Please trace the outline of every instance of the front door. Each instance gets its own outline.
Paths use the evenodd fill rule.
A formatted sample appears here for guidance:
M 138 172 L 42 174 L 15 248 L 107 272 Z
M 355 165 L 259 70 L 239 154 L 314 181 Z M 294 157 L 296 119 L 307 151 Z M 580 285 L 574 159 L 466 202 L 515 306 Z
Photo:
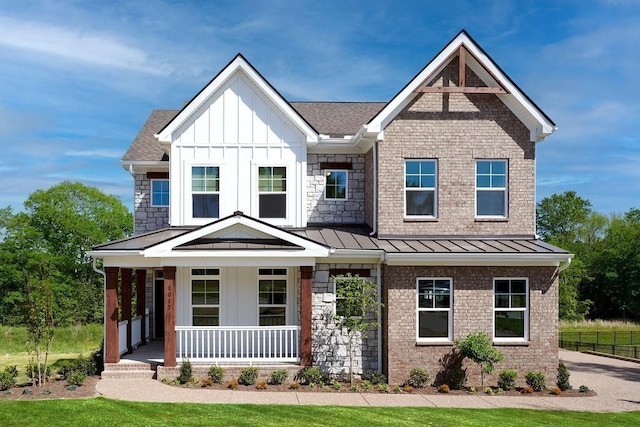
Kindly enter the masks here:
M 163 274 L 161 270 L 155 271 L 154 286 L 154 337 L 157 339 L 163 339 L 164 337 L 164 284 Z

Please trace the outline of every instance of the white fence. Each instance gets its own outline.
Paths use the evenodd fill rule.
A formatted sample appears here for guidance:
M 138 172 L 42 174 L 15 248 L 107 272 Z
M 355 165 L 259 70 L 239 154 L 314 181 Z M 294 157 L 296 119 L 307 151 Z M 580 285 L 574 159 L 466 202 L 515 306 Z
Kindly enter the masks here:
M 141 332 L 141 324 L 144 320 L 145 328 L 145 338 L 149 341 L 149 318 L 148 311 L 147 309 L 144 316 L 139 315 L 131 319 L 132 324 L 131 327 L 131 345 L 135 348 L 142 343 Z M 128 320 L 123 320 L 118 323 L 118 331 L 119 349 L 120 355 L 128 352 L 127 344 L 127 330 Z
M 299 362 L 299 346 L 300 326 L 252 327 L 208 327 L 176 326 L 177 348 L 177 358 L 183 360 L 217 362 L 276 362 L 295 363 Z
M 128 322 L 127 320 L 123 320 L 118 323 L 118 332 L 119 348 L 120 356 L 128 351 L 127 344 L 127 328 Z

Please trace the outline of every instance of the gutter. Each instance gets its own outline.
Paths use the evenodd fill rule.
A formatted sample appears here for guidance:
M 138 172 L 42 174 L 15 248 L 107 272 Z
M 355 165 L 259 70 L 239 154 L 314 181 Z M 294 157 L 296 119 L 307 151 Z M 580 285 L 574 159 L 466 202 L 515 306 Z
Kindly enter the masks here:
M 378 373 L 382 373 L 382 307 L 382 301 L 381 270 L 381 266 L 384 261 L 385 257 L 384 252 L 380 257 L 376 267 L 376 278 L 378 290 L 377 300 L 378 306 L 378 316 L 377 339 L 377 357 Z
M 372 220 L 373 224 L 372 231 L 368 236 L 375 236 L 377 233 L 377 220 L 378 198 L 377 196 L 378 192 L 377 184 L 378 186 L 377 171 L 377 149 L 378 141 L 375 141 L 373 145 L 373 192 L 373 205 Z

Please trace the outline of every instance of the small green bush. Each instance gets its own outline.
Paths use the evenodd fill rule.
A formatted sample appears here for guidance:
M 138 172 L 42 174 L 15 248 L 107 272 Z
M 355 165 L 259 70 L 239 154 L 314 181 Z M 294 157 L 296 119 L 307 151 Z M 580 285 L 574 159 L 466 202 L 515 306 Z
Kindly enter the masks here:
M 340 381 L 334 380 L 332 383 L 332 388 L 337 391 L 338 391 L 342 390 L 343 386 L 343 385 Z
M 189 360 L 185 360 L 185 361 L 181 363 L 180 368 L 178 379 L 179 384 L 186 384 L 192 381 L 193 377 L 192 365 L 190 361 Z
M 514 389 L 515 387 L 517 375 L 517 371 L 513 370 L 507 370 L 500 372 L 498 380 L 498 387 L 508 391 Z
M 73 371 L 69 373 L 68 373 L 67 377 L 66 377 L 68 385 L 71 386 L 77 386 L 75 387 L 81 386 L 86 378 L 86 374 L 84 372 L 78 371 Z
M 4 369 L 4 371 L 0 373 L 0 391 L 4 391 L 8 390 L 12 388 L 16 385 L 16 378 L 18 374 L 17 366 L 9 366 Z
M 415 367 L 411 369 L 409 376 L 409 381 L 408 379 L 407 384 L 415 388 L 423 388 L 428 385 L 429 381 L 429 375 L 426 369 Z
M 57 373 L 66 378 L 70 372 L 83 372 L 87 376 L 92 376 L 98 374 L 98 368 L 96 365 L 96 361 L 94 356 L 87 358 L 81 355 L 79 355 L 77 359 L 63 360 L 58 361 L 57 366 L 58 366 Z
M 242 369 L 238 378 L 238 383 L 244 385 L 252 385 L 256 383 L 258 377 L 259 371 L 257 367 L 253 366 Z
M 493 391 L 491 387 L 487 387 L 484 389 L 484 393 L 489 395 L 493 395 Z
M 365 380 L 360 383 L 360 386 L 363 391 L 370 391 L 373 387 L 372 383 L 370 381 L 366 380 Z
M 526 384 L 532 388 L 535 391 L 539 392 L 546 388 L 546 377 L 543 372 L 535 371 L 530 371 L 525 375 Z
M 362 380 L 365 381 L 369 381 L 372 385 L 385 384 L 387 383 L 386 377 L 384 374 L 376 372 L 377 371 L 371 371 L 373 372 L 366 373 L 362 375 Z
M 557 379 L 556 384 L 558 388 L 562 391 L 569 390 L 572 388 L 569 381 L 570 373 L 563 361 L 561 360 L 558 365 L 557 374 Z
M 584 393 L 588 392 L 590 391 L 589 387 L 585 385 L 581 385 L 579 388 L 579 392 Z
M 378 385 L 377 383 L 377 388 L 380 393 L 389 393 L 389 385 L 386 383 L 379 383 Z
M 37 378 L 38 374 L 37 371 L 37 367 L 34 360 L 32 358 L 25 367 L 25 375 L 30 379 L 35 377 L 37 382 Z M 46 371 L 43 375 L 45 379 L 47 379 L 51 377 L 51 367 L 47 364 Z
M 223 383 L 224 375 L 224 368 L 214 365 L 209 368 L 208 372 L 208 376 L 211 381 L 216 384 L 221 384 Z
M 322 373 L 322 372 L 318 366 L 314 366 L 312 367 L 306 367 L 302 369 L 297 373 L 296 378 L 298 380 L 303 384 L 308 385 L 314 384 L 317 385 L 321 385 L 329 381 L 326 375 Z
M 276 385 L 280 385 L 284 383 L 287 379 L 288 377 L 288 372 L 285 368 L 281 368 L 273 371 L 271 373 L 268 380 L 269 384 Z

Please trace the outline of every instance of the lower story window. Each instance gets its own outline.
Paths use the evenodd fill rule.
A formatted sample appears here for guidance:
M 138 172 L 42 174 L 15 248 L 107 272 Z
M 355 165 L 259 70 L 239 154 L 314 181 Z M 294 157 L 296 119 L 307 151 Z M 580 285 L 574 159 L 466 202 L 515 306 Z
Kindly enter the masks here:
M 452 340 L 452 320 L 451 316 L 452 290 L 452 280 L 449 278 L 417 278 L 417 337 L 418 341 L 440 340 Z
M 219 269 L 192 269 L 191 274 L 191 290 L 192 312 L 192 326 L 219 326 L 220 311 L 220 274 Z
M 494 283 L 494 336 L 496 340 L 528 339 L 528 281 L 524 278 L 495 278 Z
M 286 325 L 287 286 L 287 269 L 259 269 L 258 288 L 259 316 L 259 326 L 275 326 Z

